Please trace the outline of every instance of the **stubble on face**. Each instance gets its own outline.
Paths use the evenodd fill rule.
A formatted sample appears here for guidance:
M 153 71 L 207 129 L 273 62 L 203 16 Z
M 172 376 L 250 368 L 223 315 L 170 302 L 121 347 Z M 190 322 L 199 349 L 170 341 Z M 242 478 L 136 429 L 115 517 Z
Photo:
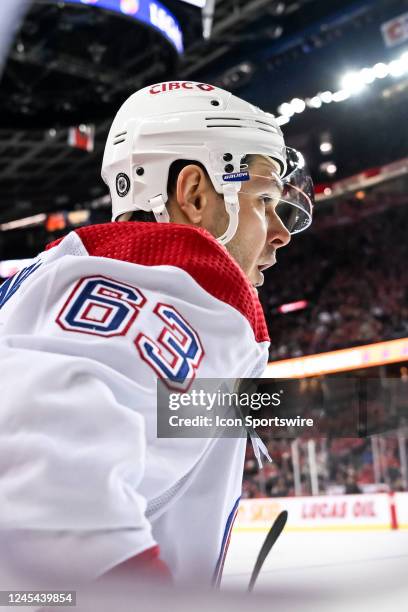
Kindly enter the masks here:
M 258 271 L 257 265 L 266 253 L 268 249 L 267 244 L 267 224 L 260 219 L 256 212 L 256 208 L 253 198 L 240 197 L 240 218 L 237 232 L 233 238 L 226 246 L 228 251 L 244 272 L 252 284 L 262 283 L 263 278 Z M 259 177 L 264 176 L 267 181 L 272 177 L 272 174 L 279 171 L 279 167 L 274 161 L 267 157 L 262 155 L 255 155 L 250 157 L 249 167 L 252 174 Z M 225 217 L 222 221 L 221 226 L 223 232 L 228 222 L 228 217 L 225 210 Z M 214 235 L 221 235 L 222 232 L 220 232 Z
M 238 228 L 237 232 L 233 238 L 225 245 L 226 250 L 236 262 L 246 275 L 249 270 L 252 254 L 248 253 L 248 249 L 244 245 Z M 224 234 L 228 226 L 229 220 L 229 216 L 226 211 L 224 201 L 220 195 L 216 204 L 217 208 L 211 225 L 207 228 L 214 237 L 218 237 Z

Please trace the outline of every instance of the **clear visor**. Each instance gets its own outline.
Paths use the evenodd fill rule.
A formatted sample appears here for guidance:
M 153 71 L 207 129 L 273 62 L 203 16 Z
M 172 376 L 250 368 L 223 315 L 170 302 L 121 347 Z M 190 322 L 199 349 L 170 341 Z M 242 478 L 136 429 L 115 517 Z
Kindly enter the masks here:
M 290 234 L 296 234 L 308 228 L 312 222 L 314 199 L 313 183 L 306 169 L 302 156 L 292 149 L 287 149 L 287 174 L 280 178 L 276 163 L 266 156 L 258 155 L 248 156 L 248 164 L 244 163 L 241 168 L 241 172 L 236 176 L 236 181 L 240 181 L 239 199 L 248 198 L 261 203 L 265 206 L 273 206 L 275 212 Z M 235 182 L 228 179 L 228 175 L 222 175 L 221 184 L 232 184 Z

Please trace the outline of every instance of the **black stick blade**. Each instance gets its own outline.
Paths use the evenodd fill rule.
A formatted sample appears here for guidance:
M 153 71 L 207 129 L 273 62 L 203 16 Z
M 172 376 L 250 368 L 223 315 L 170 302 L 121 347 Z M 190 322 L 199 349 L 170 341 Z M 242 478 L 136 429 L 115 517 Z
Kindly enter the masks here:
M 259 553 L 249 582 L 248 591 L 252 591 L 262 566 L 268 555 L 284 528 L 286 524 L 288 516 L 288 512 L 285 510 L 278 515 L 266 537 Z

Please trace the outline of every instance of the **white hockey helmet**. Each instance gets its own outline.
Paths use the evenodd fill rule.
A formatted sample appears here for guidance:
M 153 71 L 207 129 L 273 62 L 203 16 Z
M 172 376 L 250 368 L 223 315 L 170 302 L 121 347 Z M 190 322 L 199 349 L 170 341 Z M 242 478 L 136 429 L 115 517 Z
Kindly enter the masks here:
M 287 205 L 280 217 L 291 233 L 299 232 L 309 226 L 312 220 L 313 190 L 310 179 L 306 173 L 302 156 L 286 148 L 282 132 L 273 115 L 267 113 L 224 90 L 208 84 L 187 81 L 161 83 L 146 87 L 128 98 L 117 113 L 110 130 L 103 159 L 102 177 L 110 190 L 112 202 L 112 220 L 117 220 L 121 214 L 132 211 L 151 211 L 158 222 L 169 222 L 169 216 L 165 205 L 168 199 L 167 186 L 170 165 L 177 160 L 193 160 L 201 163 L 206 169 L 216 192 L 223 195 L 229 218 L 228 229 L 217 239 L 223 244 L 229 243 L 238 228 L 239 201 L 238 196 L 243 180 L 249 180 L 248 172 L 240 165 L 246 156 L 256 154 L 266 155 L 276 161 L 280 169 L 282 201 Z

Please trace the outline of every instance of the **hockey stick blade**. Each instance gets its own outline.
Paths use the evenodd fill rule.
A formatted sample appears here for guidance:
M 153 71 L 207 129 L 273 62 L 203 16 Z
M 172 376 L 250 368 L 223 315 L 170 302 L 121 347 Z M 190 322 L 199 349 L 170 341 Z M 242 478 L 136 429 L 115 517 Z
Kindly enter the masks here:
M 278 515 L 266 537 L 257 558 L 250 580 L 248 587 L 248 592 L 252 591 L 264 562 L 273 546 L 285 527 L 289 513 L 285 510 Z

